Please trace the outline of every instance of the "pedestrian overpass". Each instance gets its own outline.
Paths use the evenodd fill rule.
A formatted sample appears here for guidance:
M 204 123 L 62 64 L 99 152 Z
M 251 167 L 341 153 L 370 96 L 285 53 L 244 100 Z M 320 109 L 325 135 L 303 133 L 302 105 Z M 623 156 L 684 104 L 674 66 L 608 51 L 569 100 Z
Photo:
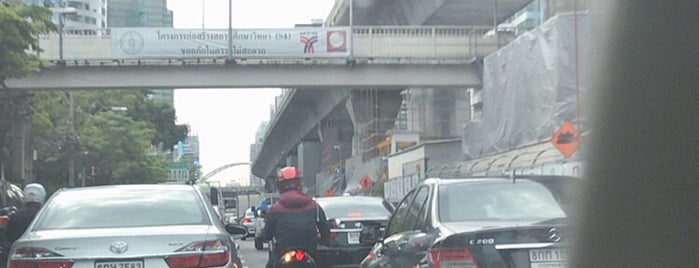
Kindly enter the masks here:
M 310 28 L 239 30 L 231 31 L 231 35 L 226 34 L 226 30 L 192 30 L 159 28 L 149 29 L 145 32 L 137 28 L 120 28 L 100 30 L 93 35 L 57 34 L 42 36 L 39 43 L 43 51 L 39 56 L 51 65 L 22 79 L 8 79 L 5 84 L 8 89 L 23 90 L 108 89 L 188 88 L 335 88 L 362 88 L 479 87 L 481 82 L 478 73 L 478 59 L 493 52 L 514 38 L 508 31 L 493 34 L 492 27 L 449 26 L 363 26 L 351 28 Z M 227 45 L 228 36 L 234 36 Z

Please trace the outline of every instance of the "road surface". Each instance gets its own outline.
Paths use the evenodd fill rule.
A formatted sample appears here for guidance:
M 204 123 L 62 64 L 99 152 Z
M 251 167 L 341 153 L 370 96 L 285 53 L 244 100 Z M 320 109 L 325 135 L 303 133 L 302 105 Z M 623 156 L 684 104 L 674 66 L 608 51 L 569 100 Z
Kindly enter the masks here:
M 267 254 L 267 247 L 265 246 L 264 250 L 258 250 L 254 248 L 254 244 L 253 239 L 246 239 L 245 241 L 241 240 L 236 240 L 239 245 L 243 263 L 243 267 L 248 268 L 264 268 L 267 262 L 268 255 Z

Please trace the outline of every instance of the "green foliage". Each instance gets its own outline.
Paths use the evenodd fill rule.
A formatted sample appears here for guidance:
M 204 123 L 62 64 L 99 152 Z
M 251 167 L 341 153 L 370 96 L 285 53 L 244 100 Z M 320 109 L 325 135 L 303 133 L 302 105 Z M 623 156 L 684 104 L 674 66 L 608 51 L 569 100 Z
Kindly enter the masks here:
M 7 134 L 17 122 L 23 120 L 31 113 L 30 106 L 31 94 L 26 92 L 16 92 L 5 89 L 5 79 L 22 77 L 29 72 L 39 70 L 43 63 L 37 55 L 40 50 L 38 43 L 38 38 L 40 34 L 48 33 L 55 30 L 56 26 L 51 21 L 51 11 L 43 7 L 27 6 L 16 0 L 5 0 L 0 7 L 0 163 L 8 164 L 7 158 L 11 153 L 5 145 L 5 141 Z M 5 165 L 12 171 L 13 166 Z
M 16 78 L 24 76 L 29 72 L 39 70 L 43 65 L 43 61 L 39 58 L 38 53 L 40 50 L 38 38 L 39 34 L 45 34 L 56 30 L 56 26 L 51 20 L 51 16 L 52 12 L 47 8 L 36 6 L 29 6 L 22 4 L 17 1 L 10 1 L 8 5 L 0 5 L 0 48 L 0 84 L 4 84 L 5 79 L 10 78 Z
M 135 119 L 138 120 L 147 121 L 153 123 L 153 127 L 157 130 L 156 134 L 151 142 L 162 149 L 172 149 L 177 142 L 184 140 L 187 136 L 189 129 L 187 125 L 175 125 L 176 115 L 174 107 L 170 104 L 165 102 L 149 102 L 134 105 L 132 110 L 128 113 Z
M 72 91 L 75 106 L 74 121 L 78 146 L 74 149 L 68 145 L 71 140 L 66 122 L 68 117 L 68 94 L 64 92 L 40 92 L 36 94 L 35 112 L 33 117 L 35 146 L 40 155 L 36 168 L 37 177 L 57 177 L 52 181 L 68 182 L 67 167 L 68 159 L 76 159 L 76 171 L 87 175 L 86 185 L 145 183 L 157 183 L 165 180 L 169 173 L 168 154 L 157 149 L 158 133 L 168 131 L 172 132 L 176 130 L 159 128 L 174 128 L 174 109 L 171 117 L 165 116 L 157 117 L 159 109 L 169 113 L 170 106 L 154 103 L 147 99 L 146 92 L 131 90 L 110 90 L 106 91 Z M 182 135 L 187 136 L 186 127 Z

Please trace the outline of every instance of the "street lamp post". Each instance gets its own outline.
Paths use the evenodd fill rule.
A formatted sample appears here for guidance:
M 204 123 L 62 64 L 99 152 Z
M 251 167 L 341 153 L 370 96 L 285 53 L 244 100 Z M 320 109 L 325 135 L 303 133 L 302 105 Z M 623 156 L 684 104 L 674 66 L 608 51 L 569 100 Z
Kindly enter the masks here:
M 354 61 L 354 40 L 353 36 L 354 32 L 353 30 L 354 26 L 354 21 L 353 19 L 354 15 L 354 11 L 353 4 L 354 0 L 349 0 L 349 22 L 350 34 L 349 38 L 350 42 L 350 57 L 349 55 L 350 61 Z
M 60 66 L 65 64 L 63 54 L 63 46 L 64 24 L 64 16 L 67 14 L 77 14 L 77 9 L 72 7 L 67 7 L 63 8 L 56 8 L 52 9 L 53 11 L 54 12 L 58 14 L 58 20 L 59 46 L 59 62 Z
M 228 36 L 228 62 L 231 63 L 233 59 L 232 42 L 233 37 L 232 30 L 232 0 L 229 0 L 228 7 L 229 14 Z

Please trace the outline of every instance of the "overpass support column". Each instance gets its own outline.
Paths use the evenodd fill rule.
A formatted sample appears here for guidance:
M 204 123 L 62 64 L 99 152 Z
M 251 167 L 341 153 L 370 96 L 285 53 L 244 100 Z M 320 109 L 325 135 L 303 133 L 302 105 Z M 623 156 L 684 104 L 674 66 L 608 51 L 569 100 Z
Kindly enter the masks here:
M 400 89 L 390 90 L 386 89 L 380 90 L 354 90 L 346 103 L 346 107 L 354 128 L 354 134 L 352 140 L 352 155 L 362 155 L 369 159 L 379 155 L 376 145 L 385 140 L 387 131 L 394 128 L 396 118 L 400 109 L 403 98 Z
M 290 155 L 286 157 L 286 166 L 298 166 L 298 160 L 297 155 Z
M 320 172 L 320 162 L 323 150 L 323 145 L 318 141 L 303 141 L 297 146 L 298 158 L 298 166 L 302 172 L 304 188 L 305 192 L 312 196 L 316 196 L 317 192 L 316 187 L 316 174 Z

